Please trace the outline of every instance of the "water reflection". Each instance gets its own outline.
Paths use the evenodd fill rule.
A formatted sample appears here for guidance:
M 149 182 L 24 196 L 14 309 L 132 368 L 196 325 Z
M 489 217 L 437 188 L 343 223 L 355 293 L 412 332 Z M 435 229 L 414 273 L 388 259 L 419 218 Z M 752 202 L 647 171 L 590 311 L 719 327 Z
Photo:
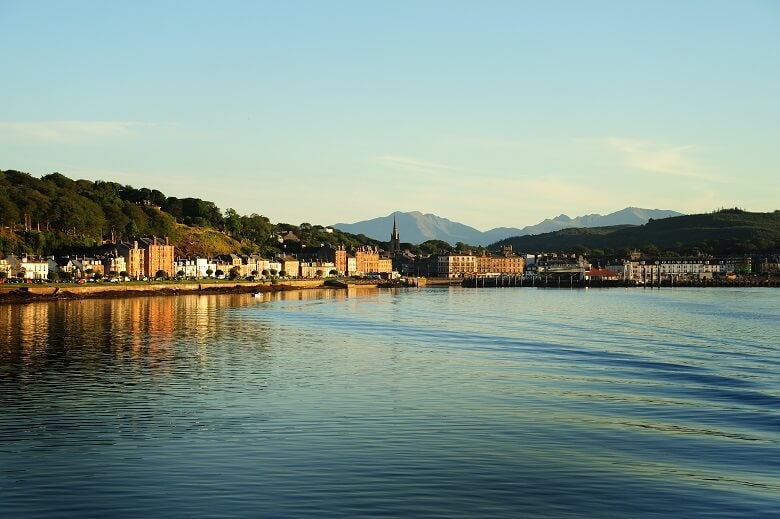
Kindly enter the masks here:
M 0 370 L 10 377 L 36 368 L 43 368 L 49 363 L 61 363 L 76 349 L 81 359 L 90 359 L 99 364 L 104 354 L 130 362 L 142 362 L 161 368 L 176 355 L 177 343 L 193 342 L 199 346 L 198 353 L 200 360 L 208 358 L 208 346 L 213 344 L 218 337 L 229 337 L 236 334 L 235 323 L 228 330 L 220 312 L 226 309 L 241 309 L 264 303 L 300 301 L 343 301 L 376 293 L 376 289 L 358 288 L 349 290 L 317 289 L 285 291 L 263 293 L 260 297 L 245 294 L 225 295 L 195 295 L 152 297 L 135 297 L 123 299 L 93 299 L 0 306 Z M 257 323 L 252 323 L 253 333 L 264 328 Z
M 739 293 L 689 291 L 647 292 L 413 290 L 406 292 L 325 289 L 250 295 L 199 295 L 63 302 L 0 307 L 0 516 L 323 516 L 544 516 L 767 516 L 776 510 L 780 479 L 777 340 L 780 320 L 779 292 L 752 291 L 739 307 L 754 316 L 749 328 L 737 312 L 722 313 Z

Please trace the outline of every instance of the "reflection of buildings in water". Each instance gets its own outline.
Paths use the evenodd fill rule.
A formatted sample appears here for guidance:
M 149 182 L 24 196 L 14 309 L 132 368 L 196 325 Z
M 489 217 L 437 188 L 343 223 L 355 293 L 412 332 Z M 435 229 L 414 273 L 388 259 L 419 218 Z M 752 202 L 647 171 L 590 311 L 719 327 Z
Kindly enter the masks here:
M 49 328 L 51 303 L 33 303 L 21 305 L 8 305 L 5 309 L 9 310 L 3 320 L 8 325 L 3 327 L 6 331 L 7 337 L 2 344 L 15 345 L 19 348 L 19 353 L 28 360 L 38 352 L 42 352 L 46 349 L 49 339 Z
M 141 361 L 157 366 L 163 361 L 172 358 L 174 351 L 174 331 L 175 327 L 174 316 L 174 298 L 168 297 L 133 297 L 131 298 L 111 301 L 111 326 L 114 332 L 113 336 L 120 340 L 113 346 L 119 355 L 128 350 L 134 361 Z
M 305 301 L 323 299 L 334 299 L 338 301 L 343 301 L 349 296 L 357 295 L 365 291 L 376 291 L 375 287 L 366 289 L 360 288 L 355 289 L 351 288 L 349 290 L 328 288 L 312 288 L 303 290 L 294 290 L 264 293 L 262 301 Z
M 264 293 L 258 299 L 249 294 L 192 294 L 176 296 L 94 299 L 0 306 L 0 358 L 24 356 L 24 364 L 60 359 L 72 353 L 87 357 L 97 364 L 104 363 L 108 353 L 121 362 L 129 362 L 142 369 L 167 372 L 179 348 L 195 348 L 179 353 L 197 355 L 199 364 L 207 362 L 210 349 L 224 337 L 242 344 L 243 338 L 250 337 L 254 345 L 265 344 L 276 329 L 263 320 L 262 313 L 246 313 L 245 329 L 234 329 L 236 322 L 219 318 L 226 308 L 251 308 L 262 302 L 326 300 L 342 301 L 378 293 L 374 288 L 359 288 L 347 290 L 325 288 Z

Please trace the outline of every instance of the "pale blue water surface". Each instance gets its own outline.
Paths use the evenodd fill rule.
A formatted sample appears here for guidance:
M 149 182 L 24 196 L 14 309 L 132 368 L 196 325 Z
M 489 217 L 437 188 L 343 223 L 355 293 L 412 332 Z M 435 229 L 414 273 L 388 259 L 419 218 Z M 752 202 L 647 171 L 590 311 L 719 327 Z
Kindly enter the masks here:
M 247 295 L 191 296 L 79 301 L 0 306 L 0 517 L 778 517 L 780 506 L 780 291 L 768 289 L 558 290 L 453 288 L 354 292 L 319 290 L 274 294 L 258 300 Z

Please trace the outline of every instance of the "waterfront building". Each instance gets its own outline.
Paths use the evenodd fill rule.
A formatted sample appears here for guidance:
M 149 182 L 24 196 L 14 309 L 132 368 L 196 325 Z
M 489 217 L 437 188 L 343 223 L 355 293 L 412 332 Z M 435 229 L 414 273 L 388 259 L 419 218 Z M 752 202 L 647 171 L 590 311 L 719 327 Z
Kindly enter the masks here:
M 367 246 L 356 248 L 354 254 L 356 266 L 355 269 L 354 274 L 359 276 L 371 273 L 376 273 L 380 272 L 379 267 L 379 251 L 373 247 Z
M 243 262 L 242 267 L 242 275 L 247 277 L 252 276 L 257 276 L 261 273 L 264 268 L 264 262 L 263 258 L 256 254 L 252 254 L 242 258 Z
M 345 275 L 348 270 L 347 259 L 348 255 L 346 250 L 343 245 L 339 245 L 334 251 L 334 256 L 333 260 L 336 269 L 339 275 Z
M 299 274 L 299 269 L 300 263 L 298 259 L 291 256 L 285 256 L 279 259 L 281 266 L 280 272 L 284 271 L 286 276 L 291 277 L 297 277 Z
M 198 270 L 197 259 L 179 258 L 175 260 L 174 269 L 174 275 L 178 277 L 179 272 L 183 272 L 183 277 L 188 278 L 196 278 L 201 277 Z
M 502 275 L 511 275 L 515 276 L 522 275 L 525 271 L 525 258 L 512 252 L 511 247 L 507 247 L 499 254 L 490 254 L 484 250 L 480 255 L 456 253 L 435 256 L 435 274 L 440 277 L 457 278 L 474 275 L 491 275 L 495 276 Z
M 25 255 L 18 257 L 12 254 L 7 256 L 3 269 L 8 273 L 9 277 L 14 277 L 32 280 L 43 280 L 47 279 L 49 271 L 49 265 L 48 260 Z
M 315 256 L 317 261 L 330 262 L 334 263 L 336 269 L 339 275 L 345 275 L 348 271 L 347 260 L 348 254 L 346 248 L 342 245 L 335 246 L 331 245 L 320 247 Z M 301 257 L 299 254 L 299 260 Z
M 299 264 L 299 277 L 309 279 L 323 277 L 330 277 L 332 271 L 336 271 L 336 267 L 334 263 L 330 262 L 303 262 Z
M 210 269 L 212 277 L 217 269 L 217 265 L 216 262 L 209 258 L 196 258 L 195 260 L 197 272 L 198 272 L 197 277 L 204 278 L 210 277 L 208 273 Z
M 7 277 L 12 277 L 11 272 L 11 266 L 7 258 L 0 258 L 0 272 L 4 273 L 6 278 Z
M 273 271 L 274 271 L 278 274 L 282 269 L 282 264 L 280 261 L 276 260 L 270 260 L 268 264 L 268 267 L 269 273 Z
M 144 276 L 144 251 L 139 246 L 138 241 L 134 241 L 131 245 L 124 243 L 120 243 L 116 245 L 117 252 L 124 258 L 126 267 L 125 270 L 130 278 L 138 279 Z
M 77 277 L 86 278 L 90 278 L 97 274 L 104 275 L 105 272 L 102 260 L 97 258 L 89 257 L 80 257 L 76 256 L 72 261 L 74 266 L 74 272 Z
M 577 279 L 581 280 L 585 279 L 586 271 L 592 267 L 584 257 L 575 255 L 540 254 L 536 256 L 534 266 L 535 275 L 547 278 Z
M 377 265 L 377 273 L 388 274 L 392 274 L 393 270 L 393 261 L 391 257 L 379 257 Z
M 436 270 L 438 277 L 458 278 L 477 273 L 476 257 L 470 254 L 460 254 L 450 253 L 452 254 L 439 255 L 436 262 L 437 266 Z
M 164 271 L 166 275 L 171 276 L 175 274 L 174 265 L 175 260 L 174 253 L 174 246 L 170 245 L 169 238 L 159 239 L 153 236 L 151 239 L 143 237 L 140 241 L 144 244 L 143 263 L 144 275 L 150 278 L 156 277 L 158 271 Z
M 655 259 L 649 258 L 628 260 L 628 268 L 622 279 L 642 284 L 648 284 L 665 281 L 703 279 L 738 274 L 744 275 L 752 272 L 752 258 L 689 258 Z
M 519 255 L 514 254 L 511 245 L 503 247 L 501 253 L 497 254 L 490 254 L 486 251 L 483 251 L 482 255 L 476 257 L 475 265 L 476 269 L 476 274 L 483 275 L 522 275 L 525 270 L 525 258 Z
M 123 272 L 126 272 L 126 263 L 124 257 L 118 254 L 113 255 L 109 255 L 105 256 L 102 260 L 103 268 L 104 273 L 110 276 L 114 276 L 118 275 Z
M 591 268 L 585 272 L 585 279 L 595 281 L 608 281 L 615 282 L 620 281 L 621 277 L 619 273 L 611 269 L 605 268 Z
M 630 262 L 626 261 L 618 262 L 611 263 L 606 266 L 606 269 L 610 270 L 616 274 L 619 280 L 624 281 L 630 280 L 631 276 L 631 267 Z

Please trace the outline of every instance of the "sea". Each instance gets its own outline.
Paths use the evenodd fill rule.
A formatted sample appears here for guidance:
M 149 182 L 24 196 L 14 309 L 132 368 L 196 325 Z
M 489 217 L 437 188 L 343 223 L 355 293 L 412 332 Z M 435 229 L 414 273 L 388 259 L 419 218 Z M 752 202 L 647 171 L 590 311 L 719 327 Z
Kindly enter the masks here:
M 450 287 L 413 289 L 309 290 L 252 295 L 186 295 L 0 305 L 0 517 L 270 517 L 508 517 L 750 517 L 780 517 L 780 290 L 757 288 L 567 289 Z

